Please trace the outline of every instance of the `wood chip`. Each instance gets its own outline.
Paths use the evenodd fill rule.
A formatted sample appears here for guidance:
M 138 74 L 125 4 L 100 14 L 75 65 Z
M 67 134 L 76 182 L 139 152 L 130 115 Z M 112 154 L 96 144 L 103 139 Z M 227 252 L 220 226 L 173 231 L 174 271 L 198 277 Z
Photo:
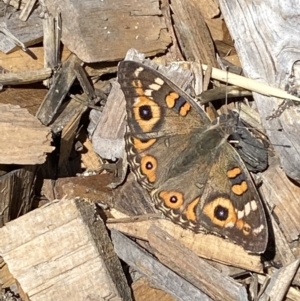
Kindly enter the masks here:
M 29 71 L 31 70 L 15 73 L 4 73 L 0 74 L 0 85 L 6 86 L 11 85 L 29 84 L 39 82 L 50 77 L 53 71 L 49 68 L 44 68 L 44 69 Z
M 6 105 L 0 104 L 0 125 L 1 129 L 0 144 L 0 163 L 5 164 L 21 164 L 25 165 L 32 164 L 40 164 L 44 163 L 46 159 L 46 155 L 54 150 L 54 146 L 51 146 L 52 136 L 50 128 L 43 126 L 34 116 L 30 115 L 26 109 L 19 108 L 18 106 Z
M 107 100 L 106 104 L 101 115 L 97 126 L 93 134 L 92 139 L 93 147 L 97 154 L 98 154 L 103 158 L 112 160 L 116 160 L 116 158 L 122 158 L 124 154 L 125 144 L 124 140 L 125 130 L 126 125 L 125 120 L 126 113 L 124 96 L 120 89 L 119 84 L 114 82 L 112 84 L 112 88 Z M 112 119 L 111 116 L 115 116 Z
M 118 256 L 129 265 L 151 280 L 156 286 L 164 290 L 168 293 L 176 297 L 176 300 L 189 301 L 195 300 L 208 301 L 212 301 L 212 299 L 202 293 L 195 287 L 172 271 L 167 268 L 155 259 L 135 243 L 122 234 L 114 230 L 112 230 L 111 235 L 115 250 Z
M 84 10 L 81 1 L 73 1 L 45 0 L 45 3 L 50 13 L 55 17 L 60 11 L 62 19 L 62 42 L 84 62 L 115 61 L 122 59 L 125 55 L 127 50 L 132 47 L 136 47 L 148 56 L 152 56 L 164 52 L 171 41 L 159 8 L 159 1 L 148 1 L 146 0 L 137 2 L 134 0 L 126 1 L 126 4 L 123 0 L 107 1 L 95 1 L 89 0 L 84 2 Z
M 240 284 L 239 284 L 229 277 L 222 274 L 215 268 L 199 257 L 173 237 L 156 225 L 152 225 L 147 232 L 150 245 L 154 251 L 155 255 L 159 258 L 162 263 L 167 266 L 181 276 L 214 300 L 217 301 L 231 301 L 235 300 L 244 301 L 248 300 L 246 289 Z
M 28 18 L 31 12 L 32 12 L 36 2 L 38 1 L 36 0 L 28 0 L 26 4 L 22 10 L 20 14 L 19 19 L 25 22 Z
M 33 56 L 29 56 L 25 51 L 19 50 L 9 54 L 5 54 L 0 52 L 0 66 L 10 72 L 16 73 L 21 71 L 38 70 L 44 68 L 44 51 L 45 51 L 43 47 L 28 48 L 28 52 Z M 64 62 L 70 55 L 70 51 L 65 47 L 64 47 L 62 52 L 62 56 L 61 60 Z M 50 66 L 46 66 L 47 68 Z
M 215 58 L 214 51 L 213 42 L 210 34 L 208 30 L 201 12 L 201 11 L 196 7 L 200 5 L 195 2 L 188 0 L 174 0 L 171 4 L 171 8 L 174 14 L 173 16 L 175 25 L 175 30 L 178 38 L 178 42 L 187 60 L 199 62 L 215 67 L 217 66 L 217 62 Z M 191 38 L 191 33 L 193 33 L 193 38 Z
M 76 76 L 74 70 L 74 65 L 81 62 L 76 56 L 72 54 L 64 64 L 60 70 L 57 74 L 53 83 L 41 105 L 37 113 L 37 117 L 40 119 L 43 124 L 47 125 L 51 122 L 58 110 L 75 79 Z
M 111 229 L 115 229 L 133 237 L 148 241 L 147 233 L 150 227 L 154 224 L 159 227 L 178 240 L 196 254 L 201 257 L 234 266 L 261 273 L 263 269 L 259 255 L 248 254 L 243 248 L 217 236 L 201 233 L 196 233 L 184 229 L 167 220 L 161 219 L 159 220 L 143 221 L 141 222 L 108 224 L 107 226 Z
M 33 192 L 34 190 L 37 172 L 37 166 L 33 165 L 29 165 L 22 168 L 16 169 L 0 177 L 0 189 L 1 193 L 0 212 L 0 227 L 4 226 L 8 222 L 28 212 L 32 209 L 33 205 Z
M 28 46 L 35 44 L 42 41 L 43 35 L 42 19 L 40 18 L 38 10 L 35 10 L 30 16 L 26 23 L 19 19 L 20 12 L 16 12 L 12 14 L 12 15 L 8 20 L 5 16 L 0 18 L 0 26 L 4 26 L 4 28 L 8 31 L 16 38 L 25 45 Z M 12 39 L 7 36 L 3 36 L 1 33 L 0 44 L 0 51 L 7 53 L 17 50 L 19 48 Z
M 299 267 L 300 261 L 300 259 L 298 259 L 286 266 L 276 271 L 272 276 L 268 286 L 267 287 L 263 294 L 259 299 L 259 301 L 270 301 L 268 300 L 276 301 L 280 301 L 284 300 L 286 294 L 294 276 Z
M 19 283 L 31 301 L 41 300 L 46 301 L 54 300 L 59 301 L 72 300 L 102 300 L 129 301 L 133 299 L 119 260 L 115 254 L 109 237 L 102 220 L 94 218 L 94 207 L 91 203 L 80 200 L 65 200 L 59 202 L 55 202 L 31 212 L 9 223 L 4 227 L 0 229 L 0 254 L 4 259 L 14 277 Z

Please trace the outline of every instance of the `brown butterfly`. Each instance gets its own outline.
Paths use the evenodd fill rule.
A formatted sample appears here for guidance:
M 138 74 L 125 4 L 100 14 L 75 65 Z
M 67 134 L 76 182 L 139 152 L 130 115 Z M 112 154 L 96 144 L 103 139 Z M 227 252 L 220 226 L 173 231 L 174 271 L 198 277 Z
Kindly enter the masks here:
M 248 251 L 256 253 L 261 253 L 265 251 L 268 239 L 268 230 L 263 206 L 255 186 L 247 169 L 236 151 L 227 141 L 228 134 L 223 131 L 219 124 L 213 124 L 202 109 L 183 91 L 179 87 L 155 70 L 135 61 L 124 61 L 119 64 L 118 71 L 118 80 L 125 95 L 126 103 L 128 129 L 125 137 L 127 157 L 131 168 L 137 180 L 150 194 L 156 207 L 175 223 L 196 232 L 204 231 L 227 237 Z

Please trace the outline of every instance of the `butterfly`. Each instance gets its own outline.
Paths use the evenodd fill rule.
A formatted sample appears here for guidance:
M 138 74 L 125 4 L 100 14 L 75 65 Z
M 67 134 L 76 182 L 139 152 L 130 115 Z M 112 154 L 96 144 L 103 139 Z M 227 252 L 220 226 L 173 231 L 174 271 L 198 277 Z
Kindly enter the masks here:
M 161 210 L 167 218 L 183 227 L 196 232 L 202 231 L 226 237 L 250 252 L 261 253 L 265 251 L 268 239 L 268 229 L 264 209 L 257 190 L 247 169 L 236 151 L 227 140 L 228 135 L 218 123 L 212 123 L 202 108 L 196 104 L 192 98 L 171 81 L 154 69 L 138 62 L 126 60 L 120 63 L 118 67 L 118 81 L 125 96 L 127 116 L 127 129 L 125 137 L 125 145 L 128 161 L 131 169 L 140 185 L 148 191 L 157 209 Z

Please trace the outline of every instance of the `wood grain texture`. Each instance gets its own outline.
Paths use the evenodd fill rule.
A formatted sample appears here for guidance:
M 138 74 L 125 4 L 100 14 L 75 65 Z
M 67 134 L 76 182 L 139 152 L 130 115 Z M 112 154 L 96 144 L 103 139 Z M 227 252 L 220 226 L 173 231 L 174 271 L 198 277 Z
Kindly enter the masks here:
M 159 220 L 155 220 L 138 222 L 107 224 L 110 229 L 115 229 L 133 237 L 148 241 L 147 232 L 150 227 L 154 224 L 178 240 L 198 256 L 215 261 L 260 273 L 262 273 L 263 269 L 260 256 L 249 254 L 241 247 L 234 244 L 222 238 L 212 235 L 201 233 L 193 233 L 192 231 L 184 229 L 168 220 L 161 219 Z
M 171 4 L 171 8 L 174 14 L 173 16 L 175 25 L 175 31 L 178 37 L 178 41 L 180 45 L 186 60 L 196 61 L 216 67 L 217 65 L 213 43 L 212 39 L 204 19 L 199 9 L 199 5 L 198 1 L 182 0 L 173 0 Z
M 291 182 L 286 176 L 283 171 L 280 167 L 278 163 L 276 164 L 273 159 L 269 167 L 261 176 L 263 183 L 260 190 L 272 209 L 272 213 L 280 223 L 280 227 L 284 234 L 288 242 L 291 242 L 298 239 L 300 232 L 300 211 L 299 213 L 300 203 L 299 197 L 300 193 L 300 188 Z
M 159 258 L 162 263 L 181 276 L 214 300 L 217 301 L 231 301 L 235 300 L 244 301 L 248 301 L 246 289 L 240 284 L 239 284 L 229 277 L 227 277 L 218 270 L 199 257 L 173 237 L 157 226 L 153 225 L 148 229 L 148 236 L 150 245 L 154 251 L 154 254 Z
M 124 153 L 125 145 L 124 138 L 126 126 L 125 118 L 126 114 L 124 96 L 122 92 L 118 83 L 113 82 L 111 91 L 106 102 L 106 104 L 100 116 L 100 118 L 93 134 L 92 139 L 93 147 L 96 153 L 100 155 L 103 158 L 111 160 L 116 160 L 116 158 L 122 158 Z
M 31 212 L 9 223 L 4 227 L 0 229 L 0 254 L 4 259 L 15 279 L 19 281 L 25 293 L 27 293 L 31 301 L 41 300 L 45 301 L 52 300 L 61 301 L 70 300 L 74 301 L 93 300 L 131 301 L 131 294 L 120 263 L 116 255 L 102 220 L 94 218 L 94 207 L 91 203 L 80 200 L 64 200 L 59 202 L 55 202 Z
M 43 35 L 42 19 L 39 17 L 39 13 L 36 9 L 30 16 L 26 22 L 24 22 L 19 19 L 20 13 L 19 11 L 14 13 L 10 18 L 4 17 L 0 17 L 0 22 L 3 27 L 7 30 L 20 41 L 27 46 L 33 45 L 41 41 L 42 41 Z M 18 49 L 19 47 L 8 37 L 2 33 L 0 27 L 0 51 L 3 51 L 4 53 L 8 53 Z
M 270 300 L 275 301 L 279 301 L 284 300 L 287 292 L 291 284 L 293 278 L 295 274 L 299 267 L 300 261 L 300 259 L 298 259 L 278 270 L 273 274 L 269 283 L 266 289 L 262 295 L 259 299 L 261 301 L 268 301 Z
M 275 2 L 271 0 L 254 2 L 243 0 L 234 0 L 232 1 L 220 0 L 220 7 L 228 28 L 235 43 L 235 47 L 240 58 L 246 76 L 279 88 L 284 89 L 289 77 L 292 73 L 294 63 L 300 59 L 300 37 L 299 33 L 300 21 L 299 15 L 300 11 L 299 3 L 295 0 L 279 1 Z M 287 175 L 296 181 L 300 183 L 300 165 L 294 162 L 300 162 L 300 141 L 299 137 L 300 123 L 299 125 L 300 114 L 297 108 L 292 107 L 284 111 L 280 117 L 272 120 L 266 120 L 278 107 L 281 101 L 275 98 L 268 97 L 254 93 L 254 97 L 261 117 L 269 138 L 280 158 L 281 165 Z
M 67 61 L 63 64 L 61 69 L 57 73 L 53 83 L 41 105 L 36 115 L 43 124 L 48 125 L 53 119 L 55 115 L 58 111 L 65 97 L 68 92 L 74 81 L 76 76 L 74 70 L 74 64 L 82 62 L 73 54 L 69 56 Z
M 124 235 L 114 230 L 112 230 L 111 235 L 115 250 L 118 256 L 129 265 L 151 280 L 154 284 L 156 286 L 164 290 L 173 296 L 178 300 L 183 301 L 194 301 L 192 300 L 212 301 L 213 300 L 204 294 L 195 287 L 159 262 L 148 253 Z
M 60 11 L 62 19 L 62 42 L 81 59 L 85 62 L 110 61 L 116 61 L 124 58 L 127 50 L 133 46 L 149 56 L 164 52 L 171 41 L 159 8 L 159 0 L 149 0 L 137 1 L 131 0 L 125 2 L 121 0 L 109 1 L 97 1 L 89 0 L 84 2 L 76 0 L 63 1 L 55 0 L 45 0 L 46 5 L 51 14 L 55 17 Z
M 22 168 L 11 171 L 0 177 L 0 189 L 1 193 L 0 212 L 0 227 L 4 226 L 8 222 L 30 211 L 32 207 L 33 203 L 33 195 L 34 187 L 36 179 L 37 167 L 36 165 L 29 165 Z
M 0 163 L 5 164 L 41 164 L 45 162 L 47 153 L 51 153 L 54 148 L 51 144 L 52 136 L 50 128 L 43 126 L 34 116 L 30 115 L 26 109 L 19 108 L 18 106 L 6 105 L 0 104 L 0 124 L 1 128 L 0 145 Z
M 168 294 L 161 290 L 153 288 L 153 287 L 146 278 L 143 277 L 133 283 L 132 286 L 133 293 L 135 301 L 150 301 L 148 300 L 155 301 L 177 301 L 177 299 L 173 298 Z

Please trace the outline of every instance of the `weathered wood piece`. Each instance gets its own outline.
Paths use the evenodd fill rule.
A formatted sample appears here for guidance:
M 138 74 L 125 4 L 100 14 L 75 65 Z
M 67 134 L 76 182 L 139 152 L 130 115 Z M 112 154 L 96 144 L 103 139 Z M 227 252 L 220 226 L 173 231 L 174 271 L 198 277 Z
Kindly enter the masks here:
M 148 241 L 149 240 L 147 234 L 148 230 L 152 225 L 156 225 L 178 240 L 197 255 L 201 257 L 223 263 L 229 265 L 238 267 L 259 273 L 262 273 L 263 269 L 259 255 L 248 254 L 242 247 L 236 245 L 225 239 L 212 235 L 201 233 L 197 233 L 184 229 L 168 220 L 160 219 L 161 220 L 156 220 L 126 223 L 110 223 L 106 225 L 111 229 L 115 229 L 133 237 Z
M 201 259 L 194 253 L 169 234 L 153 224 L 148 231 L 148 236 L 150 245 L 154 250 L 154 254 L 159 258 L 161 262 L 182 277 L 191 283 L 196 287 L 216 301 L 247 301 L 248 299 L 246 290 L 243 286 L 232 279 L 222 274 L 215 268 L 202 259 Z
M 299 76 L 293 71 L 294 63 L 300 59 L 300 37 L 298 33 L 298 29 L 300 25 L 300 9 L 294 0 L 289 0 L 282 3 L 269 0 L 257 3 L 256 5 L 246 0 L 238 0 L 230 1 L 220 0 L 220 7 L 228 28 L 235 43 L 235 47 L 240 58 L 245 74 L 249 77 L 268 84 L 272 86 L 284 89 L 291 79 L 299 80 Z M 300 162 L 300 152 L 299 125 L 298 121 L 300 117 L 298 109 L 294 107 L 287 108 L 279 117 L 267 120 L 278 108 L 281 101 L 275 98 L 267 97 L 255 93 L 254 98 L 269 138 L 280 158 L 281 165 L 287 175 L 296 181 L 300 182 L 300 165 L 294 162 Z
M 299 238 L 300 230 L 300 201 L 299 197 L 300 193 L 300 187 L 291 182 L 280 167 L 279 160 L 271 160 L 269 168 L 261 175 L 261 177 L 263 184 L 260 189 L 261 192 L 264 198 L 268 202 L 273 214 L 280 224 L 280 228 L 283 232 L 288 242 L 291 242 Z
M 12 14 L 12 15 L 9 19 L 6 17 L 0 17 L 0 51 L 6 53 L 11 52 L 20 48 L 14 43 L 12 39 L 5 35 L 1 31 L 1 27 L 5 28 L 8 31 L 20 41 L 27 46 L 35 44 L 42 41 L 43 35 L 42 19 L 39 16 L 39 11 L 35 9 L 26 22 L 24 22 L 19 19 L 20 12 L 16 12 Z
M 25 109 L 20 108 L 17 106 L 6 105 L 0 104 L 0 125 L 1 129 L 0 142 L 0 163 L 5 164 L 41 164 L 45 162 L 47 153 L 52 152 L 54 148 L 51 144 L 52 136 L 50 129 L 40 124 L 40 122 Z
M 56 117 L 54 121 L 52 122 L 50 126 L 53 132 L 57 134 L 61 132 L 64 127 L 68 125 L 68 123 L 72 120 L 77 117 L 78 118 L 83 114 L 87 107 L 84 102 L 77 101 L 73 99 L 69 100 L 71 101 L 65 103 L 59 108 L 57 113 L 55 117 Z
M 60 41 L 61 35 L 61 24 L 58 25 L 60 18 L 55 18 L 45 12 L 43 20 L 43 28 L 44 34 L 43 38 L 44 54 L 44 67 L 48 67 L 54 70 L 60 65 L 61 61 L 61 50 L 60 52 L 61 45 Z M 44 86 L 49 86 L 49 81 L 44 81 Z
M 285 236 L 280 228 L 280 227 L 275 220 L 274 216 L 271 216 L 271 221 L 274 238 L 275 244 L 275 256 L 274 261 L 279 262 L 284 266 L 286 266 L 292 262 L 296 260 L 298 251 L 294 248 L 291 248 Z M 299 286 L 300 284 L 300 270 L 298 270 L 298 271 L 294 277 L 293 282 L 294 283 Z
M 24 71 L 16 73 L 6 73 L 0 74 L 0 84 L 4 86 L 12 85 L 29 84 L 39 82 L 50 77 L 53 71 L 49 68 L 43 68 L 45 69 L 36 70 L 32 70 Z
M 13 87 L 9 87 L 2 90 L 0 94 L 0 103 L 5 104 L 15 105 L 28 110 L 29 113 L 34 116 L 36 113 L 40 104 L 45 96 L 48 90 L 46 90 L 43 86 L 37 85 L 29 85 L 31 86 L 18 87 L 17 89 Z
M 276 271 L 272 276 L 268 286 L 267 287 L 263 294 L 259 299 L 259 301 L 268 301 L 270 300 L 275 301 L 279 301 L 284 300 L 286 294 L 288 290 L 294 276 L 299 267 L 300 261 L 300 259 L 298 259 L 286 266 Z
M 43 124 L 48 125 L 52 121 L 60 106 L 62 102 L 69 90 L 74 81 L 76 76 L 73 69 L 75 64 L 81 62 L 76 56 L 72 54 L 64 64 L 56 76 L 54 80 L 53 84 L 49 90 L 38 111 L 36 116 L 40 119 Z
M 159 8 L 159 0 L 149 1 L 146 0 L 137 2 L 132 0 L 125 2 L 121 0 L 109 1 L 94 1 L 90 0 L 86 1 L 70 0 L 62 2 L 58 0 L 46 0 L 45 3 L 50 13 L 55 16 L 61 11 L 62 23 L 62 42 L 84 62 L 111 61 L 116 61 L 122 59 L 129 48 L 135 47 L 149 56 L 164 52 L 171 41 Z
M 33 199 L 34 183 L 35 185 L 37 167 L 34 165 L 27 166 L 22 167 L 24 168 L 14 170 L 0 177 L 0 189 L 1 193 L 0 208 L 0 227 L 4 226 L 8 222 L 28 212 L 32 209 Z
M 12 0 L 4 0 L 2 1 L 6 4 L 8 4 L 16 8 L 17 9 L 21 9 L 26 5 L 27 1 L 25 0 L 26 1 Z
M 38 1 L 36 0 L 28 0 L 26 4 L 22 10 L 20 14 L 19 19 L 25 22 L 28 18 L 30 14 L 33 10 L 36 2 Z
M 184 0 L 173 0 L 171 4 L 171 8 L 174 14 L 173 16 L 174 20 L 174 27 L 177 34 L 178 40 L 184 55 L 187 60 L 195 61 L 199 62 L 215 67 L 218 65 L 215 56 L 215 52 L 212 39 L 209 32 L 203 17 L 199 8 L 201 5 L 198 1 Z
M 84 92 L 90 101 L 94 100 L 96 97 L 94 89 L 90 82 L 84 69 L 80 64 L 75 64 L 74 69 L 74 71 L 79 82 Z
M 131 294 L 119 260 L 114 252 L 109 236 L 101 219 L 94 219 L 94 205 L 81 200 L 65 200 L 59 202 L 55 202 L 31 212 L 9 223 L 4 227 L 0 229 L 0 251 L 11 272 L 31 301 L 40 300 L 46 301 L 51 300 L 61 301 L 70 300 L 102 300 L 127 301 L 131 300 Z
M 119 83 L 113 82 L 111 91 L 109 95 L 105 106 L 102 112 L 97 126 L 93 134 L 92 138 L 92 142 L 94 150 L 98 154 L 103 158 L 113 160 L 117 158 L 122 158 L 124 154 L 125 144 L 124 137 L 126 126 L 125 118 L 126 114 L 124 96 L 120 89 Z
M 115 250 L 118 256 L 129 265 L 147 277 L 158 287 L 164 290 L 176 298 L 176 300 L 189 301 L 195 300 L 210 301 L 213 300 L 201 292 L 195 287 L 172 271 L 167 268 L 155 259 L 135 243 L 122 234 L 112 229 L 111 235 Z

